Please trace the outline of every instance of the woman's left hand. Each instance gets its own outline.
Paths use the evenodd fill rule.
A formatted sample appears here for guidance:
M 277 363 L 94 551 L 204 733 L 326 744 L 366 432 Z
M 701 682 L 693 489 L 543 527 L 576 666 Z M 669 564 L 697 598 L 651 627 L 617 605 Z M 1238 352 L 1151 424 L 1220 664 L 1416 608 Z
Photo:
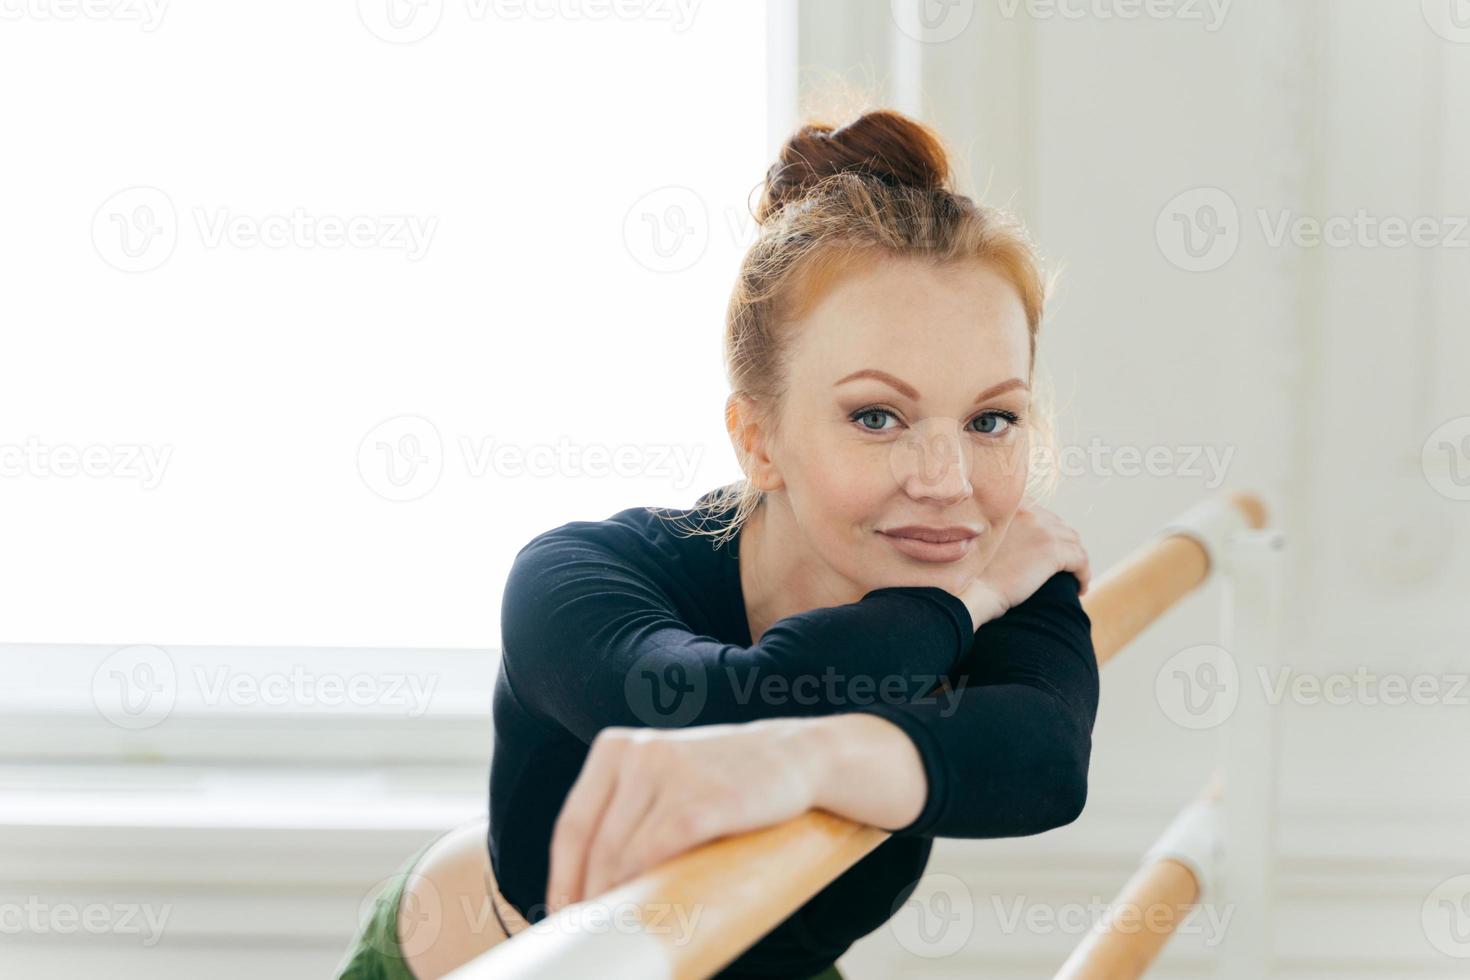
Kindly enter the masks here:
M 665 860 L 712 839 L 783 822 L 814 807 L 820 764 L 804 736 L 809 719 L 779 718 L 677 729 L 610 727 L 599 732 L 554 824 L 546 898 L 549 915 L 562 907 L 601 894 Z

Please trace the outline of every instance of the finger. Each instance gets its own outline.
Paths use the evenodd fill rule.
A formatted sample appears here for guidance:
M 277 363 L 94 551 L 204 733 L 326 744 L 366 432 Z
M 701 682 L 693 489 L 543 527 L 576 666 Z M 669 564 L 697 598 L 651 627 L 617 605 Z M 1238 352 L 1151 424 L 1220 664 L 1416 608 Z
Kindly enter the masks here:
M 600 821 L 595 835 L 587 851 L 585 877 L 581 893 L 587 897 L 596 897 L 617 883 L 618 866 L 632 838 L 657 800 L 659 783 L 657 774 L 625 765 L 615 791 Z
M 1060 570 L 1070 572 L 1076 576 L 1079 582 L 1079 594 L 1089 572 L 1089 564 L 1087 554 L 1080 544 L 1065 541 L 1061 546 Z
M 597 829 L 598 820 L 613 790 L 617 772 L 616 760 L 623 746 L 616 737 L 600 735 L 594 742 L 556 820 L 550 851 L 550 866 L 546 894 L 548 915 L 565 905 L 580 901 L 579 891 L 583 877 L 587 849 Z

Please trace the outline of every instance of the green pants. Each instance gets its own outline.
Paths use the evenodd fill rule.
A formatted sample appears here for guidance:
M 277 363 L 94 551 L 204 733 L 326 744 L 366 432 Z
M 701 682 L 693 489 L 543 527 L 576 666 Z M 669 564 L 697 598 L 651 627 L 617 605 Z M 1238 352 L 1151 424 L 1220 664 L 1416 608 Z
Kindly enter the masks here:
M 410 874 L 439 836 L 423 847 L 391 877 L 376 899 L 372 911 L 365 919 L 344 958 L 333 975 L 335 980 L 417 980 L 404 961 L 397 932 L 398 911 Z M 810 980 L 845 980 L 834 964 Z

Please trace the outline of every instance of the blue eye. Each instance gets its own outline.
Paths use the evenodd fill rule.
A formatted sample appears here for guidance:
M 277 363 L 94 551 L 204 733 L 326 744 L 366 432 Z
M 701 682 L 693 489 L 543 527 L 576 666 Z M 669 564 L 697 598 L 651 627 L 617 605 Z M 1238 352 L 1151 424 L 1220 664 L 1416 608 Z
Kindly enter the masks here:
M 983 413 L 972 419 L 972 423 L 980 423 L 982 427 L 971 430 L 979 434 L 994 437 L 1004 436 L 1012 426 L 1020 424 L 1021 418 L 1013 412 L 1002 410 L 991 410 Z M 851 415 L 850 419 L 868 432 L 880 432 L 889 431 L 889 427 L 881 425 L 873 426 L 865 424 L 862 419 L 890 419 L 897 423 L 897 416 L 889 409 L 877 406 L 870 406 L 859 410 Z
M 852 416 L 854 421 L 865 418 L 871 418 L 875 417 L 887 419 L 895 419 L 893 413 L 885 409 L 871 407 L 860 410 Z M 861 426 L 868 431 L 886 431 L 882 426 L 874 427 L 863 425 Z
M 987 428 L 979 430 L 984 434 L 995 435 L 1003 434 L 1020 419 L 1011 413 L 993 412 L 988 412 L 976 417 L 975 422 L 1005 423 L 998 431 L 994 428 Z

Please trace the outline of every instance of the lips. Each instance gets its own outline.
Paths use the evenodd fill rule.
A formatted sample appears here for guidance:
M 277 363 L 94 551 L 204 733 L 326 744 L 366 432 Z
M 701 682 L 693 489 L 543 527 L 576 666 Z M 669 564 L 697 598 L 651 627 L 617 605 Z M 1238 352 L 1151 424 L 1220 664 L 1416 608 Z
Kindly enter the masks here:
M 916 560 L 931 563 L 949 563 L 960 560 L 969 553 L 978 534 L 974 529 L 960 526 L 938 527 L 907 526 L 882 530 L 878 532 L 900 553 Z
M 977 536 L 979 532 L 963 526 L 930 527 L 926 526 L 906 526 L 886 529 L 881 532 L 887 535 L 906 538 L 933 543 L 945 543 L 970 539 Z

